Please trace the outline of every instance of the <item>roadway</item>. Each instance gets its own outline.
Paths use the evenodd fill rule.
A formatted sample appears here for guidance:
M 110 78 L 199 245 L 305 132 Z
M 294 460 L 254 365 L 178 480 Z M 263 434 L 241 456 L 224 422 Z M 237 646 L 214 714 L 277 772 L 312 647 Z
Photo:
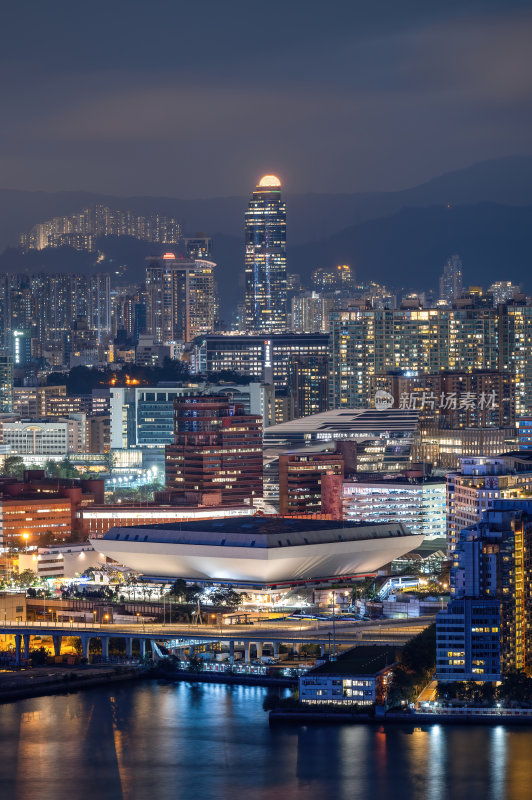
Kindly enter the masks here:
M 266 620 L 249 625 L 195 625 L 170 623 L 162 624 L 153 624 L 140 621 L 130 623 L 102 623 L 69 621 L 65 622 L 43 621 L 6 621 L 0 624 L 0 634 L 28 633 L 32 635 L 51 636 L 100 636 L 122 638 L 157 639 L 161 640 L 199 638 L 205 641 L 227 641 L 231 640 L 243 642 L 274 641 L 299 643 L 324 642 L 334 635 L 337 645 L 352 645 L 358 643 L 376 643 L 403 644 L 433 622 L 433 616 L 407 620 L 383 620 L 367 622 L 337 621 L 333 625 L 332 621 L 296 620 Z

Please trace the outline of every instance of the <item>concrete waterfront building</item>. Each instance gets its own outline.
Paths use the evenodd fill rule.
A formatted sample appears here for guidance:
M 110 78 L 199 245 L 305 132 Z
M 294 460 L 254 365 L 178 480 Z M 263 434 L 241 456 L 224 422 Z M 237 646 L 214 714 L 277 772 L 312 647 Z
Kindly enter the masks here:
M 91 537 L 103 537 L 111 528 L 161 524 L 171 524 L 198 520 L 253 516 L 256 512 L 256 508 L 247 504 L 222 504 L 220 491 L 211 493 L 190 493 L 183 498 L 183 503 L 175 503 L 169 504 L 161 501 L 159 496 L 156 503 L 130 504 L 120 503 L 88 506 L 80 509 L 78 515 L 83 531 Z
M 19 554 L 19 572 L 28 569 L 36 573 L 38 578 L 46 579 L 51 578 L 73 578 L 79 576 L 86 570 L 91 567 L 99 569 L 105 563 L 106 558 L 95 550 L 92 545 L 86 543 L 72 544 L 56 545 L 38 548 L 36 553 Z
M 90 539 L 96 549 L 114 560 L 149 576 L 229 583 L 244 586 L 267 586 L 298 583 L 372 573 L 396 558 L 418 547 L 424 536 L 413 534 L 402 524 L 372 525 L 316 520 L 305 520 L 289 517 L 255 517 L 247 519 L 229 519 L 112 529 L 101 539 Z
M 355 704 L 359 705 L 384 704 L 393 676 L 393 668 L 396 657 L 395 648 L 377 645 L 367 645 L 354 648 L 344 653 L 337 659 L 332 659 L 310 670 L 299 678 L 299 698 L 302 703 L 315 705 L 332 703 L 337 704 Z
M 245 318 L 246 330 L 250 332 L 281 333 L 285 331 L 287 326 L 286 314 L 287 290 L 286 247 L 286 207 L 281 197 L 281 182 L 275 175 L 265 175 L 256 186 L 245 215 Z

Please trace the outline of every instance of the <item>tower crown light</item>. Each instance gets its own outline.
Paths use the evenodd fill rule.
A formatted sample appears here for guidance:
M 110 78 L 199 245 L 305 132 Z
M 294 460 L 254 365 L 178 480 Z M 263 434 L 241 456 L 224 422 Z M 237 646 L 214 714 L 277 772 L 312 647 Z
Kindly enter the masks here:
M 274 175 L 266 175 L 261 178 L 257 186 L 264 188 L 269 187 L 281 187 L 281 181 Z

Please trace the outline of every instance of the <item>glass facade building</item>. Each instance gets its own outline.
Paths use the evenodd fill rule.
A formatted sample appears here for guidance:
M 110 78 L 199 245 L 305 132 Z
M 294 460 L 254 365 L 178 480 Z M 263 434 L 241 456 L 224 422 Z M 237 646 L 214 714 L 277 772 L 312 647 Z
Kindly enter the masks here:
M 245 320 L 246 330 L 250 332 L 281 333 L 285 331 L 287 326 L 286 312 L 287 290 L 286 251 L 286 207 L 281 198 L 280 181 L 274 176 L 264 176 L 255 189 L 245 215 Z

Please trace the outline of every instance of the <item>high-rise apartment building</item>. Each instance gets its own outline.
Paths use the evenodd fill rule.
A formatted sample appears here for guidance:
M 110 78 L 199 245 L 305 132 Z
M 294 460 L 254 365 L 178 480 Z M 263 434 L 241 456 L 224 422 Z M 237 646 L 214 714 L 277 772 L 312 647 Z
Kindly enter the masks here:
M 493 507 L 497 500 L 519 500 L 527 496 L 532 490 L 532 459 L 530 454 L 515 452 L 492 458 L 484 457 L 461 459 L 461 472 L 447 473 L 447 544 L 449 553 L 453 553 L 457 546 L 462 529 L 475 524 L 481 519 L 483 512 Z
M 374 406 L 377 391 L 386 392 L 393 398 L 392 408 L 409 408 L 419 411 L 419 418 L 424 422 L 437 422 L 442 427 L 450 430 L 474 428 L 496 428 L 511 427 L 515 425 L 515 382 L 511 372 L 475 370 L 471 372 L 449 371 L 442 371 L 434 375 L 423 373 L 389 373 L 385 375 L 375 375 L 370 378 L 370 395 Z
M 463 290 L 462 277 L 462 263 L 460 257 L 455 254 L 449 258 L 444 267 L 442 275 L 440 279 L 440 301 L 446 304 L 450 305 L 461 296 Z
M 121 211 L 97 204 L 78 213 L 62 217 L 57 217 L 36 225 L 27 233 L 20 237 L 21 248 L 26 251 L 33 249 L 41 250 L 47 247 L 69 246 L 79 250 L 95 250 L 98 236 L 128 236 L 142 240 L 165 244 L 177 244 L 181 239 L 181 226 L 175 218 L 154 214 L 148 217 L 135 214 L 129 211 Z
M 312 283 L 321 290 L 329 291 L 334 290 L 352 290 L 355 285 L 355 269 L 349 265 L 341 264 L 331 268 L 319 268 L 313 271 L 312 276 Z
M 171 342 L 188 342 L 196 336 L 213 331 L 216 311 L 214 271 L 214 262 L 203 260 L 193 260 L 177 257 L 169 251 L 161 257 L 147 259 L 146 276 L 146 294 L 147 298 L 146 321 L 146 328 L 156 344 L 167 344 Z
M 89 274 L 56 274 L 39 273 L 30 275 L 4 275 L 0 280 L 0 338 L 7 347 L 12 348 L 18 343 L 14 339 L 23 335 L 27 341 L 18 341 L 19 347 L 24 347 L 24 358 L 28 361 L 32 358 L 43 358 L 52 366 L 70 366 L 70 356 L 74 353 L 89 349 L 95 350 L 106 342 L 111 334 L 111 308 L 110 275 L 101 273 Z
M 330 404 L 332 408 L 369 406 L 372 402 L 372 382 L 375 376 L 395 371 L 432 375 L 445 371 L 468 373 L 480 371 L 509 373 L 515 380 L 515 402 L 517 415 L 532 411 L 532 305 L 517 305 L 507 304 L 494 309 L 488 306 L 476 308 L 440 308 L 413 310 L 333 310 L 330 315 Z
M 532 502 L 528 500 L 496 500 L 476 524 L 462 530 L 456 546 L 451 574 L 451 598 L 447 609 L 437 613 L 437 644 L 436 675 L 439 681 L 473 680 L 478 681 L 496 681 L 513 670 L 524 670 L 529 667 L 532 654 L 531 629 L 532 569 Z
M 13 395 L 14 391 L 13 384 L 13 360 L 11 354 L 0 353 L 0 413 L 9 413 L 13 411 Z
M 322 297 L 318 292 L 310 292 L 303 294 L 297 295 L 292 298 L 291 305 L 291 330 L 295 333 L 328 333 L 329 329 L 329 314 L 333 307 L 334 303 L 333 299 L 329 297 Z
M 172 492 L 182 496 L 189 492 L 221 492 L 222 502 L 249 501 L 262 497 L 263 480 L 262 447 L 262 417 L 244 414 L 243 406 L 234 403 L 230 397 L 212 397 L 198 395 L 175 400 L 175 442 L 165 447 L 166 488 Z
M 266 175 L 259 182 L 254 191 L 245 215 L 245 298 L 246 330 L 250 332 L 281 333 L 286 330 L 287 275 L 286 266 L 286 207 L 281 198 L 281 183 L 278 178 L 272 175 Z
M 290 359 L 288 381 L 289 391 L 293 400 L 293 419 L 322 412 L 328 410 L 328 355 L 322 354 L 320 355 L 306 355 L 296 356 Z

